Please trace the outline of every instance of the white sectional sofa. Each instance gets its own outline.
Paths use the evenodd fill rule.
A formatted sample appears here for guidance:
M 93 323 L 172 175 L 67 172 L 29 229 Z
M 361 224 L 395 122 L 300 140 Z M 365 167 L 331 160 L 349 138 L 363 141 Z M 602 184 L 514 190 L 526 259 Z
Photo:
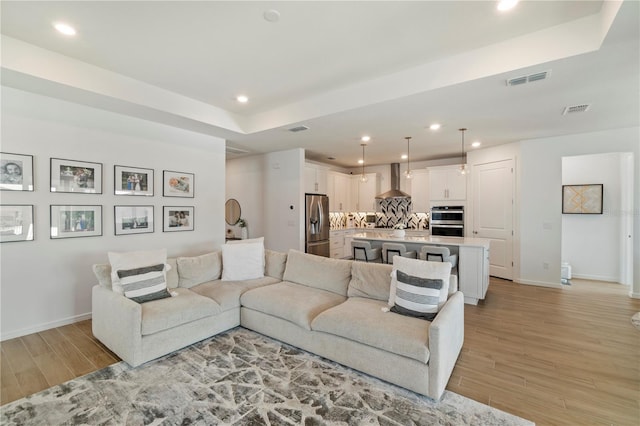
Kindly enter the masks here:
M 464 317 L 463 294 L 457 291 L 456 276 L 450 276 L 449 296 L 432 322 L 387 311 L 393 266 L 319 257 L 292 250 L 287 254 L 265 250 L 264 277 L 239 281 L 220 281 L 223 266 L 220 251 L 196 257 L 185 257 L 166 260 L 173 267 L 167 274 L 167 284 L 174 297 L 139 304 L 111 290 L 111 267 L 107 264 L 93 266 L 99 282 L 93 289 L 93 334 L 126 362 L 135 366 L 237 326 L 242 326 L 322 356 L 437 400 L 443 393 L 461 349 L 464 336 Z

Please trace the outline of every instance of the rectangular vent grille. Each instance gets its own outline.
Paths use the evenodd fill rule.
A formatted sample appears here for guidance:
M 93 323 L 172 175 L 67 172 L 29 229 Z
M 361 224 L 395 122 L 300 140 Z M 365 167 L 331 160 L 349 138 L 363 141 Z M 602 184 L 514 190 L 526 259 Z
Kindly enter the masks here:
M 576 113 L 580 113 L 588 111 L 591 105 L 589 104 L 582 104 L 580 105 L 568 106 L 564 108 L 562 115 L 564 115 Z
M 226 153 L 229 154 L 234 155 L 245 154 L 250 153 L 248 152 L 250 151 L 239 148 L 234 147 L 227 145 L 225 148 Z
M 302 125 L 300 126 L 299 126 L 288 129 L 288 131 L 293 132 L 298 132 L 305 131 L 309 129 L 309 127 Z
M 546 79 L 550 73 L 550 71 L 545 71 L 523 76 L 521 76 L 506 80 L 507 86 L 515 86 L 542 80 Z

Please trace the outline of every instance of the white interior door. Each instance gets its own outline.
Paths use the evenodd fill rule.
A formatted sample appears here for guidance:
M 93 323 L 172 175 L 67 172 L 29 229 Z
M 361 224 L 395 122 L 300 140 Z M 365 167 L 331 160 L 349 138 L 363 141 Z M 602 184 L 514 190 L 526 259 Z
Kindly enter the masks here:
M 473 172 L 473 183 L 474 187 L 473 196 L 473 229 L 474 237 L 490 239 L 490 275 L 510 280 L 513 278 L 513 159 L 498 162 L 474 165 Z

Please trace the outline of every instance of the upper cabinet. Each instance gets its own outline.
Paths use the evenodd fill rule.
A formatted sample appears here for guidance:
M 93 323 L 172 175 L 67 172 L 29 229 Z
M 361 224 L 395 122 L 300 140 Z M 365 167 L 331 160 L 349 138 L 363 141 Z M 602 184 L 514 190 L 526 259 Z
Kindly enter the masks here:
M 353 210 L 351 199 L 351 175 L 328 171 L 327 188 L 327 194 L 329 197 L 329 208 L 331 212 L 348 212 Z
M 410 183 L 410 192 L 412 204 L 412 212 L 419 213 L 428 213 L 430 210 L 430 199 L 429 194 L 430 190 L 429 185 L 429 170 L 412 170 L 412 179 L 409 179 Z
M 443 167 L 434 167 L 429 169 L 429 192 L 431 201 L 462 201 L 466 200 L 466 196 L 467 176 L 459 173 L 459 166 L 445 166 Z
M 357 202 L 355 207 L 358 212 L 376 212 L 376 201 L 375 196 L 380 193 L 380 179 L 377 173 L 366 173 L 367 182 L 362 182 L 359 175 L 352 178 L 355 183 L 355 187 L 358 191 L 352 191 L 357 193 Z
M 327 194 L 327 189 L 328 168 L 318 165 L 310 163 L 305 163 L 304 185 L 305 193 Z

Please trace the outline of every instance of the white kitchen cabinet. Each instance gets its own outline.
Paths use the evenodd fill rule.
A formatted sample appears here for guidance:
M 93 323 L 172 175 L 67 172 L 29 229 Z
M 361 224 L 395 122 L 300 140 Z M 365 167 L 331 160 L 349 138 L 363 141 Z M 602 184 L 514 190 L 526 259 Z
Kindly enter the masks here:
M 342 258 L 344 254 L 344 243 L 345 239 L 343 230 L 331 230 L 330 233 L 330 258 Z
M 430 210 L 430 199 L 429 195 L 430 191 L 429 184 L 429 170 L 412 170 L 412 179 L 409 179 L 411 187 L 410 192 L 412 204 L 412 212 L 417 213 L 428 213 Z
M 434 167 L 429 169 L 429 193 L 431 201 L 466 201 L 467 175 L 460 174 L 459 170 L 459 166 L 446 166 L 444 167 Z
M 329 197 L 330 212 L 347 212 L 351 211 L 351 175 L 335 172 L 329 172 L 327 182 L 327 194 Z
M 459 277 L 459 289 L 464 295 L 465 303 L 476 305 L 480 299 L 484 299 L 489 285 L 489 259 L 490 251 L 488 247 L 482 247 L 460 246 L 459 251 L 458 273 Z
M 357 202 L 355 206 L 356 211 L 361 212 L 376 212 L 376 201 L 375 196 L 380 193 L 380 179 L 377 173 L 368 173 L 364 175 L 368 178 L 366 182 L 362 182 L 360 175 L 352 177 L 355 184 L 356 191 L 351 191 L 357 193 L 356 198 Z
M 304 179 L 304 183 L 305 193 L 327 194 L 327 182 L 328 168 L 315 164 L 307 163 L 305 164 Z

